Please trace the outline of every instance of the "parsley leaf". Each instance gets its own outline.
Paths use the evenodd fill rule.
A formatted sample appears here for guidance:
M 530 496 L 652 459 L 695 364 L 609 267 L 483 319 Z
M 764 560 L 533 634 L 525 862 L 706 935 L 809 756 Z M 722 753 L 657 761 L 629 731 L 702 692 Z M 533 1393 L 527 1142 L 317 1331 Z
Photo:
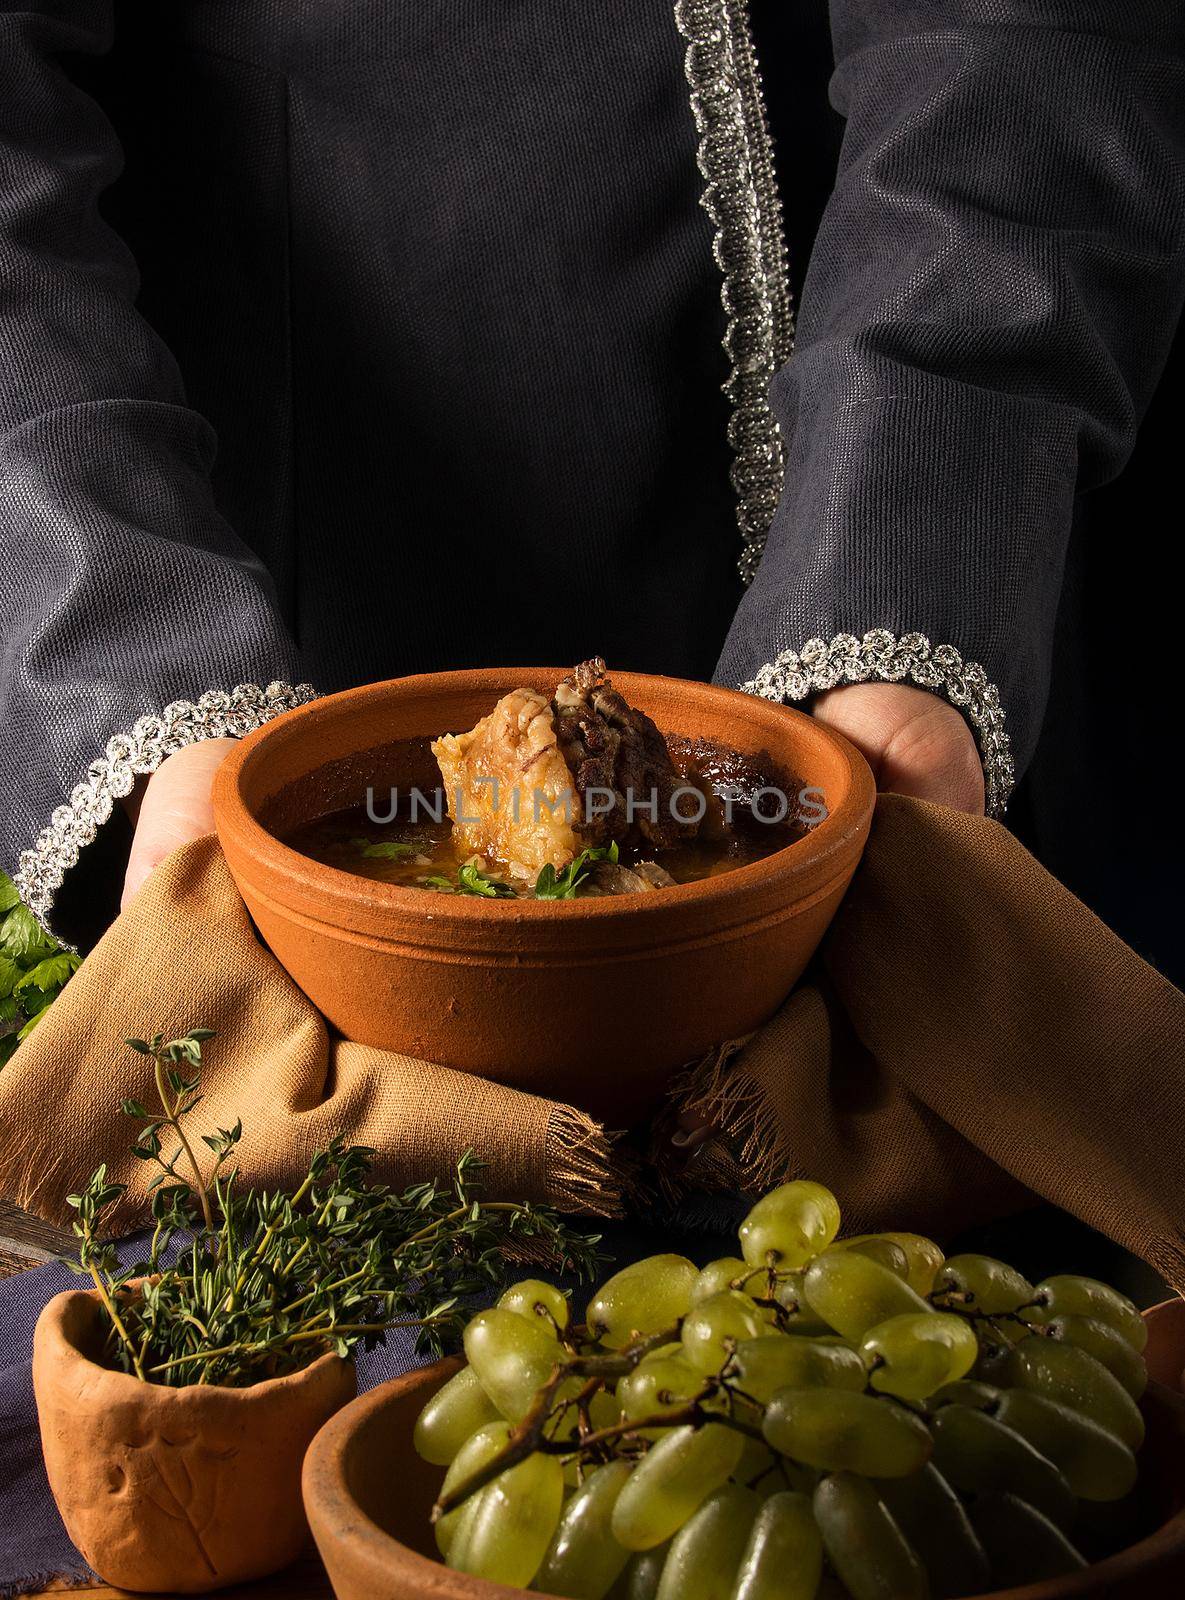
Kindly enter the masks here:
M 514 890 L 501 880 L 484 872 L 473 862 L 465 862 L 458 870 L 456 881 L 441 875 L 431 875 L 420 880 L 424 886 L 441 892 L 474 895 L 486 898 L 514 898 Z
M 467 862 L 460 867 L 458 873 L 458 892 L 478 895 L 489 898 L 502 898 L 513 897 L 513 891 L 510 886 L 484 872 L 471 862 Z
M 619 860 L 618 842 L 614 841 L 607 847 L 593 847 L 585 849 L 558 874 L 551 863 L 545 864 L 537 878 L 534 890 L 536 899 L 560 900 L 576 898 L 579 889 L 588 877 L 588 868 L 591 863 L 603 860 L 615 863 Z
M 366 841 L 361 849 L 360 853 L 363 857 L 396 860 L 409 858 L 417 854 L 417 847 L 409 843 L 392 841 Z
M 28 1034 L 35 1020 L 47 1010 L 81 962 L 77 956 L 56 944 L 22 903 L 12 881 L 0 871 L 0 1067 L 11 1057 L 20 1041 Z

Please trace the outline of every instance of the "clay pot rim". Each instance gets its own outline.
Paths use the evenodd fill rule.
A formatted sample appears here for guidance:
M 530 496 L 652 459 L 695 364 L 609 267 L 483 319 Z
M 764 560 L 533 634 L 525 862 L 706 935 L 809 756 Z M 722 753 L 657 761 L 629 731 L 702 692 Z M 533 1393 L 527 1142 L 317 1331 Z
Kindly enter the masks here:
M 78 1342 L 87 1330 L 82 1323 L 72 1329 L 68 1324 L 71 1313 L 81 1309 L 78 1302 L 85 1302 L 87 1313 L 93 1321 L 101 1316 L 103 1310 L 97 1289 L 66 1289 L 49 1300 L 38 1315 L 35 1327 L 35 1337 L 43 1343 L 46 1338 L 54 1338 L 63 1352 L 59 1361 L 83 1364 L 106 1375 L 104 1381 L 128 1388 L 128 1393 L 140 1396 L 146 1393 L 179 1399 L 184 1396 L 217 1396 L 219 1404 L 241 1405 L 264 1393 L 273 1394 L 297 1386 L 312 1373 L 332 1365 L 353 1366 L 330 1349 L 297 1370 L 245 1386 L 234 1386 L 214 1384 L 173 1386 L 139 1378 L 118 1368 L 107 1366 L 88 1355 Z
M 348 1491 L 344 1455 L 354 1430 L 406 1389 L 437 1377 L 442 1381 L 464 1366 L 463 1358 L 454 1356 L 412 1371 L 360 1395 L 332 1417 L 316 1435 L 303 1461 L 302 1486 L 306 1509 L 315 1535 L 322 1526 L 348 1528 L 350 1540 L 360 1542 L 371 1560 L 380 1562 L 394 1575 L 403 1576 L 409 1585 L 420 1579 L 422 1593 L 436 1600 L 511 1600 L 525 1591 L 460 1573 L 413 1550 L 375 1523 Z M 1122 1576 L 1140 1554 L 1155 1561 L 1174 1548 L 1185 1556 L 1185 1509 L 1185 1505 L 1142 1540 L 1074 1575 L 985 1594 L 981 1600 L 1073 1600 L 1077 1597 L 1106 1594 L 1106 1582 Z M 1152 1381 L 1147 1392 L 1161 1406 L 1185 1415 L 1185 1396 Z M 540 1600 L 557 1600 L 542 1594 Z
M 368 879 L 318 862 L 289 847 L 262 826 L 243 797 L 244 780 L 265 759 L 270 741 L 305 721 L 321 721 L 343 707 L 355 708 L 400 690 L 408 699 L 451 690 L 490 691 L 495 698 L 516 684 L 544 677 L 557 683 L 567 668 L 511 667 L 419 674 L 345 690 L 310 702 L 278 716 L 242 740 L 217 769 L 212 791 L 219 832 L 232 831 L 240 847 L 265 867 L 271 896 L 288 912 L 299 909 L 309 924 L 372 934 L 375 913 L 414 917 L 428 935 L 432 928 L 510 925 L 541 929 L 568 922 L 646 922 L 698 905 L 710 909 L 715 926 L 726 927 L 748 915 L 728 917 L 728 906 L 750 890 L 768 891 L 797 880 L 799 897 L 821 891 L 845 872 L 852 841 L 868 830 L 876 791 L 871 769 L 849 740 L 795 708 L 735 690 L 657 675 L 623 672 L 612 674 L 628 695 L 634 684 L 651 685 L 724 710 L 744 706 L 747 719 L 775 728 L 777 720 L 795 721 L 817 747 L 826 747 L 847 766 L 847 789 L 839 805 L 805 837 L 753 863 L 702 880 L 665 887 L 660 894 L 555 901 L 523 900 L 488 902 L 482 897 L 434 895 L 427 906 L 423 889 Z M 324 919 L 307 915 L 310 887 L 327 907 Z M 794 774 L 809 786 L 809 774 Z

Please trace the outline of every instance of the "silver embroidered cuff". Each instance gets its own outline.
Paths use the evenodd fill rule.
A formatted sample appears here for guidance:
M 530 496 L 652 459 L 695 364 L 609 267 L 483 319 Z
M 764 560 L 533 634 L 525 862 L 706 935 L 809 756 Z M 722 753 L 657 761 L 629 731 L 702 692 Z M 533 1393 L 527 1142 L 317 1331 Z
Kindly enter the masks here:
M 785 651 L 741 688 L 774 701 L 798 702 L 813 694 L 847 684 L 874 681 L 907 682 L 939 694 L 963 712 L 977 737 L 984 768 L 987 814 L 1001 817 L 1015 782 L 1011 745 L 997 688 L 978 662 L 965 661 L 958 650 L 949 645 L 932 646 L 927 636 L 911 632 L 898 638 L 885 629 L 867 631 L 861 639 L 843 633 L 827 641 L 812 638 L 798 651 Z
M 700 202 L 714 224 L 714 255 L 723 277 L 721 296 L 727 319 L 723 341 L 730 373 L 723 387 L 732 407 L 728 436 L 735 455 L 731 473 L 743 545 L 737 569 L 746 585 L 754 575 L 782 489 L 786 451 L 767 395 L 773 376 L 793 353 L 794 323 L 781 204 L 774 171 L 773 148 L 745 0 L 677 0 L 675 23 L 687 45 L 685 69 L 699 142 L 698 165 L 706 184 Z
M 94 841 L 101 826 L 109 820 L 117 800 L 131 794 L 137 775 L 154 773 L 166 758 L 190 744 L 209 738 L 245 735 L 278 715 L 316 697 L 312 686 L 271 682 L 266 688 L 241 684 L 229 693 L 215 690 L 202 694 L 196 703 L 177 701 L 166 707 L 162 715 L 140 717 L 130 733 L 115 735 L 107 744 L 105 755 L 90 765 L 85 780 L 74 788 L 67 803 L 57 807 L 33 847 L 21 855 L 14 881 L 24 903 L 44 925 L 67 871 L 77 863 L 81 850 Z

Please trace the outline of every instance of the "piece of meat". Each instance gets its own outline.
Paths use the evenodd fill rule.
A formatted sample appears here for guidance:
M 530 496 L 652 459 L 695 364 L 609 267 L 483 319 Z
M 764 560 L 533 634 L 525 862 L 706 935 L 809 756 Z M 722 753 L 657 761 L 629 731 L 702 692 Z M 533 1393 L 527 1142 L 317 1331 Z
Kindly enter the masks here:
M 603 659 L 593 658 L 577 666 L 558 686 L 554 699 L 556 739 L 573 779 L 577 801 L 576 826 L 585 844 L 601 845 L 615 840 L 619 845 L 660 850 L 696 836 L 699 821 L 683 820 L 672 813 L 671 800 L 675 790 L 685 786 L 671 760 L 664 737 L 649 716 L 629 706 L 607 677 Z M 698 807 L 690 796 L 681 796 L 679 809 L 685 816 L 694 816 Z
M 603 897 L 628 893 L 651 892 L 658 888 L 673 884 L 675 880 L 654 862 L 642 862 L 631 868 L 618 863 L 599 861 L 590 866 L 587 882 L 579 889 L 582 897 Z
M 545 863 L 561 871 L 583 847 L 575 829 L 577 806 L 570 770 L 557 743 L 553 706 L 545 697 L 530 689 L 509 692 L 469 733 L 443 735 L 432 744 L 446 790 L 449 813 L 462 848 L 504 867 L 513 877 L 533 883 Z

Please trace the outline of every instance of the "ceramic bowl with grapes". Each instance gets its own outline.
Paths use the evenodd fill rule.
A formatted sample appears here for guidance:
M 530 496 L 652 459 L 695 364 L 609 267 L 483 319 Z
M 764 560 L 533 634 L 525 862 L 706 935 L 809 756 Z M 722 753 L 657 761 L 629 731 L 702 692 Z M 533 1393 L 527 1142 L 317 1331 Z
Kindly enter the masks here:
M 429 1517 L 444 1471 L 428 1465 L 417 1456 L 412 1443 L 415 1421 L 426 1402 L 463 1364 L 450 1358 L 380 1386 L 351 1403 L 322 1429 L 306 1456 L 302 1486 L 311 1528 L 338 1600 L 507 1600 L 522 1592 L 456 1572 L 439 1562 Z M 989 1600 L 1178 1600 L 1185 1590 L 1185 1398 L 1153 1382 L 1143 1404 L 1148 1431 L 1141 1453 L 1140 1517 L 1147 1533 L 1124 1551 L 1070 1577 L 995 1593 Z

